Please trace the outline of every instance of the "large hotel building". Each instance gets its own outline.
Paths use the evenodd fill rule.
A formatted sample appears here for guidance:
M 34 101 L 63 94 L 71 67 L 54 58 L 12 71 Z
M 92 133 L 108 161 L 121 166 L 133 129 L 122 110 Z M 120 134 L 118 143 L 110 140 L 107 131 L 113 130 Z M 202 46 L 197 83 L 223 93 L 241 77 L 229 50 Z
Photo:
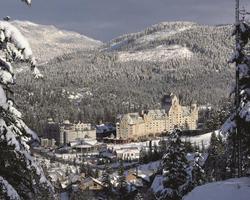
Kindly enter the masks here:
M 152 135 L 154 136 L 160 134 L 164 132 L 171 132 L 175 128 L 179 128 L 183 130 L 194 130 L 197 128 L 198 116 L 198 109 L 196 104 L 192 104 L 191 106 L 184 106 L 180 105 L 179 100 L 175 94 L 165 95 L 162 101 L 162 110 L 152 110 L 144 111 L 140 113 L 131 113 L 125 114 L 120 116 L 119 121 L 117 124 L 117 139 L 138 139 Z

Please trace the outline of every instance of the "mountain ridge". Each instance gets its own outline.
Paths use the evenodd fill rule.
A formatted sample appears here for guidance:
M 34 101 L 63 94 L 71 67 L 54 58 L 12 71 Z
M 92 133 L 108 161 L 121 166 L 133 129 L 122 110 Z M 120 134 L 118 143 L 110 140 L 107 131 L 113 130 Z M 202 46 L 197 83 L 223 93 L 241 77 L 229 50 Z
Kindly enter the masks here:
M 149 109 L 160 108 L 160 100 L 164 94 L 172 92 L 179 96 L 182 103 L 186 105 L 195 101 L 200 105 L 208 103 L 216 106 L 227 97 L 230 85 L 234 76 L 234 68 L 228 65 L 227 60 L 231 53 L 234 45 L 231 36 L 231 26 L 220 27 L 212 26 L 205 26 L 193 24 L 189 30 L 189 23 L 182 27 L 181 22 L 177 25 L 164 23 L 133 36 L 129 35 L 121 37 L 119 41 L 127 41 L 114 50 L 106 44 L 97 48 L 75 51 L 52 58 L 47 63 L 39 66 L 44 76 L 44 81 L 34 81 L 29 74 L 26 79 L 17 79 L 18 83 L 16 89 L 20 95 L 16 98 L 24 111 L 27 122 L 37 130 L 41 130 L 47 118 L 51 117 L 58 121 L 68 118 L 72 121 L 81 119 L 94 123 L 101 121 L 115 122 L 117 113 L 136 112 L 142 109 Z M 121 60 L 120 56 L 125 54 L 126 60 Z M 159 47 L 162 53 L 162 55 L 158 54 Z M 151 55 L 145 59 L 145 55 Z M 141 42 L 141 38 L 146 39 Z M 27 113 L 32 112 L 32 116 Z
M 26 38 L 29 42 L 33 50 L 35 56 L 38 60 L 39 63 L 45 62 L 56 57 L 66 54 L 87 49 L 92 49 L 99 48 L 103 44 L 101 41 L 95 40 L 86 36 L 80 34 L 76 32 L 59 29 L 52 25 L 44 25 L 38 24 L 28 21 L 23 21 L 15 20 L 10 23 L 17 27 Z

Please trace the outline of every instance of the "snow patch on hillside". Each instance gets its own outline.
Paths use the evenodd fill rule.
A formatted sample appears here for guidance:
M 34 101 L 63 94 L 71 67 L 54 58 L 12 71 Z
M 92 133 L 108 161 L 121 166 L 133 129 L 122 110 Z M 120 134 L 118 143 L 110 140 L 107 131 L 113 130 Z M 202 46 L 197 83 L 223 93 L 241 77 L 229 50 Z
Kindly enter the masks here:
M 189 59 L 191 58 L 193 54 L 187 47 L 183 47 L 179 45 L 176 45 L 168 46 L 161 45 L 155 48 L 151 49 L 149 49 L 144 51 L 128 52 L 123 51 L 118 53 L 118 61 L 123 62 L 135 61 L 154 62 L 165 62 L 172 59 L 176 59 L 185 58 Z
M 38 59 L 39 64 L 47 61 L 55 57 L 63 55 L 70 53 L 88 49 L 92 49 L 100 47 L 102 44 L 102 42 L 93 39 L 75 32 L 69 31 L 61 30 L 53 26 L 36 24 L 32 22 L 26 21 L 14 21 L 10 23 L 18 28 L 25 37 L 29 42 L 35 57 Z
M 183 198 L 183 200 L 249 200 L 250 198 L 250 178 L 248 177 L 242 177 L 244 178 L 234 179 L 229 179 L 224 181 L 211 183 L 201 186 L 197 187 Z
M 141 44 L 149 43 L 150 42 L 160 40 L 164 40 L 171 36 L 184 31 L 192 29 L 194 27 L 191 25 L 189 26 L 184 27 L 174 30 L 164 30 L 160 31 L 147 35 L 144 36 L 140 38 L 136 41 L 136 43 Z

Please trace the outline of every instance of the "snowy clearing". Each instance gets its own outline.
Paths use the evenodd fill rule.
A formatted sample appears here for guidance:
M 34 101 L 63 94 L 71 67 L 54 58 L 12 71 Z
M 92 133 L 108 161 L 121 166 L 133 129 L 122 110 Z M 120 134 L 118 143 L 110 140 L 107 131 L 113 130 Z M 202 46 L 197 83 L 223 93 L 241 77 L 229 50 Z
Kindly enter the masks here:
M 229 179 L 225 181 L 211 183 L 201 186 L 197 187 L 182 199 L 185 200 L 249 200 L 250 198 L 250 178 L 246 177 L 242 177 L 244 178 L 234 179 Z
M 188 48 L 178 45 L 166 46 L 161 45 L 155 48 L 143 51 L 131 52 L 119 52 L 118 55 L 118 61 L 122 62 L 137 61 L 154 62 L 158 61 L 163 62 L 177 58 L 186 58 L 190 59 L 191 58 L 193 54 Z
M 202 145 L 202 142 L 205 148 L 208 148 L 210 144 L 210 141 L 212 133 L 211 131 L 210 133 L 208 133 L 196 136 L 189 136 L 191 137 L 186 136 L 181 138 L 182 141 L 188 141 L 192 143 L 190 144 L 195 144 L 199 146 L 201 149 Z M 215 131 L 216 135 L 218 135 L 219 131 Z

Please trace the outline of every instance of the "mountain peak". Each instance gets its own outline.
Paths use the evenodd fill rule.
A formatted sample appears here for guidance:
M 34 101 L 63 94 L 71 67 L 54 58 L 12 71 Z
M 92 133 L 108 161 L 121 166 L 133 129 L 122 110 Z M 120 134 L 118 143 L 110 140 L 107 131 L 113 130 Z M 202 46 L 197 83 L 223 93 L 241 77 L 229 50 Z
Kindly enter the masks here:
M 16 20 L 11 22 L 15 26 L 18 28 L 27 39 L 29 41 L 35 56 L 39 60 L 37 61 L 41 63 L 62 55 L 78 51 L 99 48 L 102 44 L 102 42 L 93 39 L 75 32 L 71 31 L 62 30 L 52 25 L 44 25 L 38 24 L 28 21 L 22 21 Z

